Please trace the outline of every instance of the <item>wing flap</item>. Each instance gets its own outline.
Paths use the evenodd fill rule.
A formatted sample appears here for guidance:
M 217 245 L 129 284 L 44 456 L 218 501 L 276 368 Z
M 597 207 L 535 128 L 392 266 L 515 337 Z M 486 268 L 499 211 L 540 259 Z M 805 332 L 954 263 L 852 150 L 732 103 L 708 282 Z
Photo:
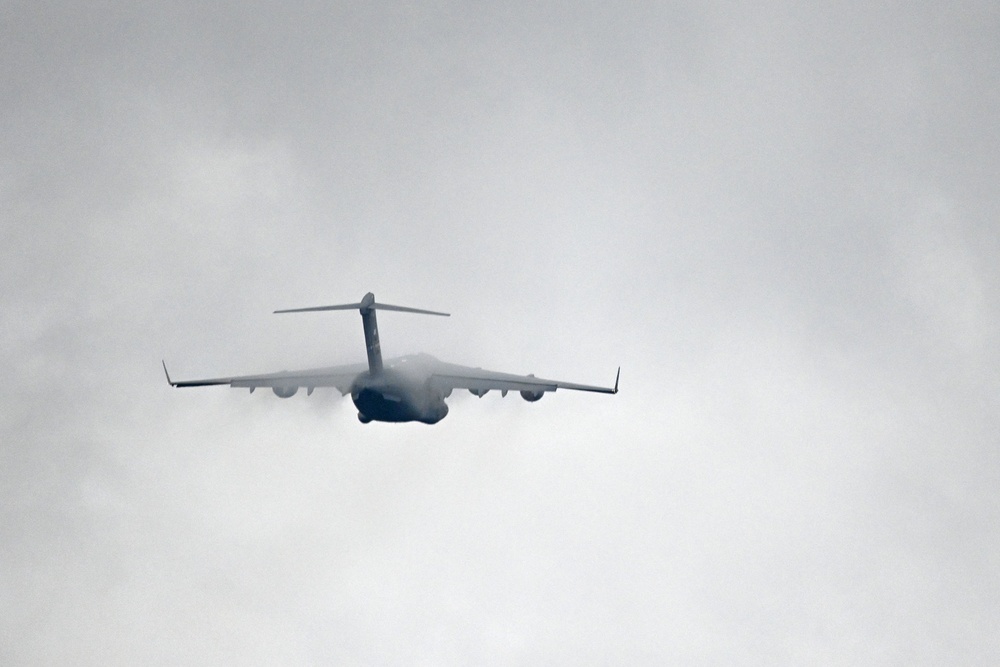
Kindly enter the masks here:
M 618 392 L 618 376 L 613 388 L 567 382 L 538 378 L 531 375 L 523 376 L 463 367 L 450 364 L 440 364 L 441 368 L 431 376 L 431 381 L 441 387 L 456 389 L 460 388 L 484 391 L 488 390 L 548 392 L 562 389 L 614 394 Z
M 351 386 L 358 375 L 368 369 L 365 364 L 352 364 L 354 365 L 323 368 L 292 372 L 286 371 L 266 374 L 180 381 L 174 381 L 167 375 L 168 382 L 175 387 L 192 387 L 218 385 L 228 385 L 235 388 L 248 388 L 252 390 L 261 387 L 288 389 L 294 387 L 312 389 L 319 387 L 335 387 L 343 394 L 349 393 Z
M 510 379 L 499 377 L 466 376 L 445 374 L 433 374 L 432 381 L 443 387 L 482 390 L 535 391 L 555 391 L 559 385 L 550 381 L 543 380 L 531 381 L 527 378 Z

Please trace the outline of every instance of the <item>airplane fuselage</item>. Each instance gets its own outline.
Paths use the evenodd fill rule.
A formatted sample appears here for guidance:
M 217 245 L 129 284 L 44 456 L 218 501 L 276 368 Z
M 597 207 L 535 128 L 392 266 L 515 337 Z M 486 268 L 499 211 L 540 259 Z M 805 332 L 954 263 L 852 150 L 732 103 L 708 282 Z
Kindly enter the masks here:
M 364 423 L 372 421 L 395 422 L 404 422 L 415 421 L 431 424 L 437 423 L 447 415 L 448 408 L 441 393 L 431 386 L 428 376 L 421 373 L 409 373 L 389 367 L 383 369 L 376 373 L 366 372 L 359 375 L 351 387 L 351 397 L 359 412 L 358 419 Z

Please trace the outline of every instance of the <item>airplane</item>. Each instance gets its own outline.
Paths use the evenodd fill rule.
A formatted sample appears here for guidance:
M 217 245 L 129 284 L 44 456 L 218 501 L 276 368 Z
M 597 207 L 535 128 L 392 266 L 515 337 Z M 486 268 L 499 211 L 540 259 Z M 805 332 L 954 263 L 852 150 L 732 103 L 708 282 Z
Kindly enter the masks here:
M 350 393 L 358 412 L 358 418 L 364 425 L 372 421 L 438 423 L 448 414 L 449 409 L 445 402 L 454 389 L 466 389 L 480 398 L 492 390 L 499 390 L 504 397 L 510 391 L 518 391 L 527 402 L 537 401 L 547 392 L 563 389 L 613 394 L 617 394 L 620 367 L 613 387 L 602 387 L 543 379 L 530 374 L 525 376 L 495 372 L 443 362 L 427 354 L 408 355 L 383 362 L 376 318 L 376 310 L 394 311 L 444 316 L 450 314 L 376 302 L 370 291 L 358 303 L 278 310 L 275 314 L 358 309 L 361 315 L 367 351 L 367 363 L 255 375 L 180 381 L 171 380 L 164 360 L 163 366 L 168 382 L 172 387 L 192 387 L 218 385 L 249 389 L 251 393 L 258 387 L 270 387 L 279 398 L 290 398 L 302 387 L 311 395 L 316 387 L 335 387 L 344 395 Z

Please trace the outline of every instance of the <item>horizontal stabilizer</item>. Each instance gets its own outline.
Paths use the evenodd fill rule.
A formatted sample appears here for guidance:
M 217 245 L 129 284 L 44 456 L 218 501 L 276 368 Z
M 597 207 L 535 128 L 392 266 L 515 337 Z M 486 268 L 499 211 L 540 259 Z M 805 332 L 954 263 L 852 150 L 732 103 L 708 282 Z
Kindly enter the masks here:
M 353 304 L 334 305 L 278 310 L 274 311 L 275 314 L 288 313 L 307 312 L 338 310 L 351 310 L 363 308 L 363 304 L 359 303 L 355 303 Z
M 371 307 L 377 310 L 386 310 L 424 314 L 442 316 L 450 316 L 450 314 L 441 312 L 406 307 L 379 303 L 375 303 Z
M 362 312 L 369 312 L 373 310 L 385 310 L 443 316 L 451 316 L 447 313 L 381 303 L 376 302 L 372 293 L 367 293 L 360 303 L 332 305 L 280 310 L 273 311 L 277 314 L 287 313 L 329 311 L 336 310 L 351 310 L 356 309 Z

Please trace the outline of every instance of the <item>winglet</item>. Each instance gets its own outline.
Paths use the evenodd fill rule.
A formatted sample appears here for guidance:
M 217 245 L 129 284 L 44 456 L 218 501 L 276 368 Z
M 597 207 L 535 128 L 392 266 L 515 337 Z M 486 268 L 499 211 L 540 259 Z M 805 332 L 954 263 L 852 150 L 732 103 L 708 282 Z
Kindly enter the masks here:
M 165 361 L 161 360 L 166 377 L 166 378 L 168 382 L 171 386 L 176 387 L 177 385 L 171 379 L 169 375 L 169 373 L 165 364 Z
M 616 375 L 616 379 L 613 391 L 614 395 L 618 393 L 618 389 L 620 374 L 620 365 L 619 367 Z

